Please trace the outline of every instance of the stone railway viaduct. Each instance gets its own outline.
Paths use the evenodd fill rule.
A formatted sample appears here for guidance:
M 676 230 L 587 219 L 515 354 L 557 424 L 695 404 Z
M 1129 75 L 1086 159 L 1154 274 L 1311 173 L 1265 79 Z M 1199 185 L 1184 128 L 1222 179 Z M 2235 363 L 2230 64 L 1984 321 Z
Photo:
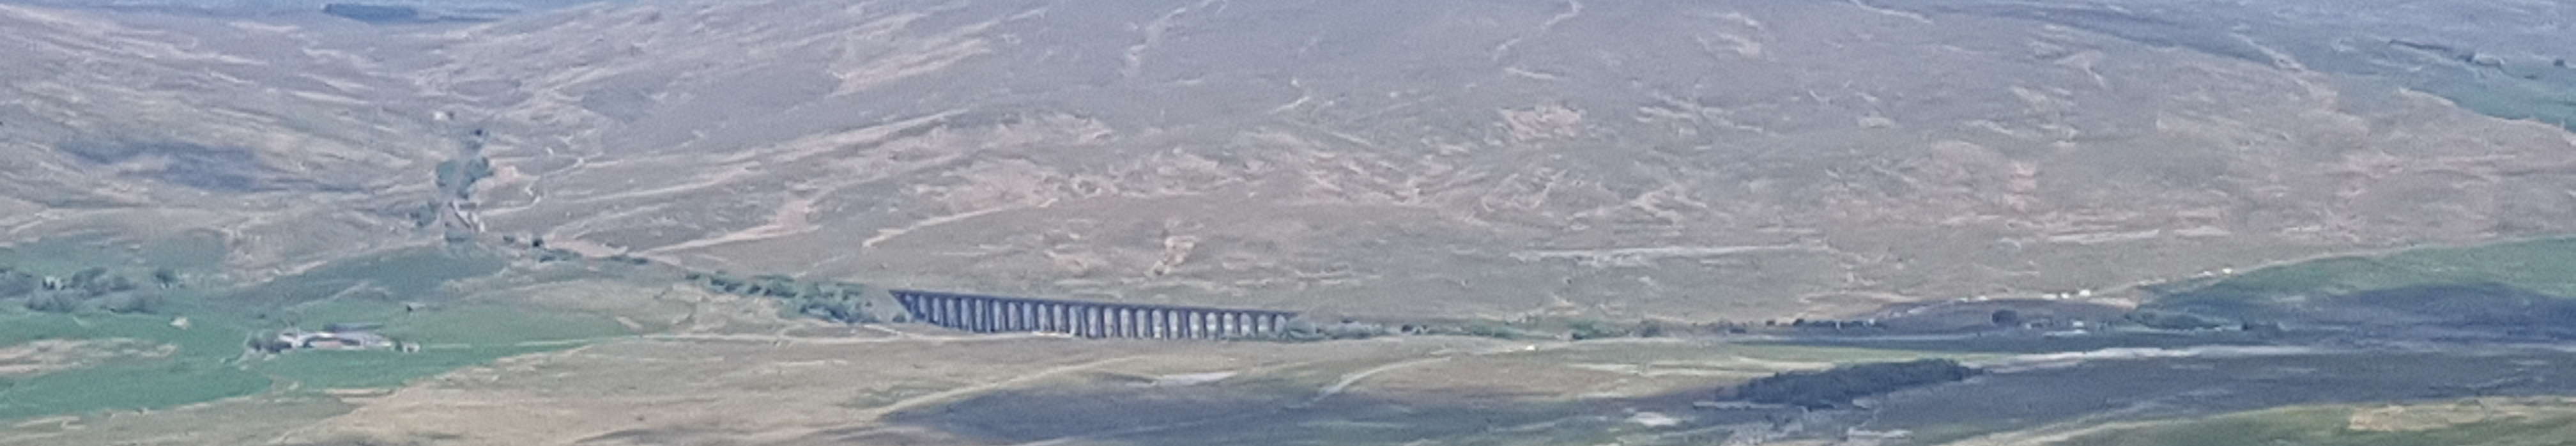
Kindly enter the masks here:
M 1011 332 L 1039 332 L 1062 333 L 1091 338 L 1213 339 L 1270 336 L 1282 331 L 1284 323 L 1296 316 L 1296 312 L 1035 299 L 908 290 L 889 291 L 914 320 L 950 328 L 980 333 Z

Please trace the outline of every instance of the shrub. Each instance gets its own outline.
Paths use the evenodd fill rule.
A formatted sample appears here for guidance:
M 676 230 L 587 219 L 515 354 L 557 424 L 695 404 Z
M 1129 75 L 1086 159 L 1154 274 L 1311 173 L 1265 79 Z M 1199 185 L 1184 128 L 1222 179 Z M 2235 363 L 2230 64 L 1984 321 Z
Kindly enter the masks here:
M 1504 325 L 1493 323 L 1478 322 L 1469 324 L 1462 328 L 1463 334 L 1474 336 L 1502 339 L 1518 339 L 1527 337 L 1524 332 Z
M 720 271 L 712 273 L 686 272 L 683 277 L 711 291 L 736 295 L 777 298 L 785 301 L 779 310 L 785 315 L 801 315 L 848 323 L 876 323 L 881 321 L 875 314 L 867 311 L 872 305 L 865 297 L 865 286 L 858 284 L 843 282 L 803 282 L 789 276 L 774 274 L 755 275 L 748 279 L 739 279 Z
M 13 271 L 0 270 L 0 298 L 6 298 L 29 294 L 37 291 L 43 279 L 29 274 Z
M 2227 321 L 2190 314 L 2152 311 L 2140 311 L 2127 314 L 2124 318 L 2150 328 L 2170 330 L 2196 330 L 2222 328 L 2232 325 Z
M 1570 338 L 1576 340 L 1599 339 L 1605 338 L 1626 337 L 1632 334 L 1630 330 L 1607 322 L 1592 320 L 1578 320 L 1569 324 Z
M 78 310 L 82 302 L 70 293 L 64 292 L 40 292 L 33 295 L 23 304 L 27 309 L 40 312 L 67 313 Z
M 151 274 L 154 281 L 163 288 L 167 288 L 175 286 L 180 280 L 178 273 L 173 269 L 166 267 L 160 267 L 153 270 Z
M 106 276 L 107 270 L 102 267 L 92 267 L 77 272 L 72 275 L 64 282 L 62 289 L 77 290 L 90 290 L 95 286 L 104 284 L 93 284 Z
M 1392 333 L 1389 329 L 1382 325 L 1362 322 L 1348 321 L 1332 324 L 1319 324 L 1301 319 L 1288 320 L 1282 327 L 1280 337 L 1293 340 L 1310 340 L 1366 339 Z
M 164 302 L 163 296 L 147 293 L 130 293 L 106 297 L 98 300 L 99 309 L 110 312 L 125 314 L 149 314 L 158 312 Z

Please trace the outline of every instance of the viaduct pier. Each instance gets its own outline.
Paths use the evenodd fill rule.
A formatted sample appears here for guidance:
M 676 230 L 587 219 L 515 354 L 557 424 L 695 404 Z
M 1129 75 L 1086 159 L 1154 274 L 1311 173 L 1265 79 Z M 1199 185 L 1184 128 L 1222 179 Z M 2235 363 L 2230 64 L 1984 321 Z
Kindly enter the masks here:
M 1297 315 L 1292 312 L 1201 307 L 1130 304 L 1021 298 L 907 290 L 889 291 L 913 320 L 944 327 L 979 333 L 1016 332 L 1064 333 L 1087 338 L 1209 339 L 1270 336 L 1282 332 L 1284 323 Z

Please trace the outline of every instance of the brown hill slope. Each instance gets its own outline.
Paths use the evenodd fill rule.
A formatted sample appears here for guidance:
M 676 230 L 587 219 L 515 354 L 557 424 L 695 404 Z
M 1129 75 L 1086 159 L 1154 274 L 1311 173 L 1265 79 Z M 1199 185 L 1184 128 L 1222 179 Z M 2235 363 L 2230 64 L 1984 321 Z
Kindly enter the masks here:
M 879 284 L 1144 301 L 1500 317 L 1541 310 L 1734 319 L 1845 312 L 1884 301 L 2094 288 L 2331 251 L 2563 232 L 2576 222 L 2575 139 L 2554 126 L 2486 118 L 2439 99 L 2278 64 L 2156 46 L 2003 14 L 1925 14 L 1842 3 L 1776 0 L 1660 4 L 1459 0 L 1352 6 L 1323 2 L 671 2 L 585 8 L 467 28 L 420 28 L 330 67 L 355 71 L 359 103 L 277 94 L 278 136 L 359 145 L 226 139 L 220 129 L 170 131 L 197 145 L 251 147 L 278 179 L 378 188 L 301 211 L 399 230 L 400 214 L 359 211 L 427 200 L 429 164 L 450 156 L 456 122 L 486 129 L 497 176 L 480 184 L 466 219 L 493 233 L 533 233 L 592 252 L 633 252 L 708 269 L 826 275 Z M 57 183 L 21 187 L 7 207 L 68 209 L 41 196 L 115 180 L 151 190 L 184 190 L 185 182 L 121 174 L 115 163 L 81 163 L 69 137 L 10 148 L 51 157 Z M 327 250 L 243 236 L 245 266 Z M 235 127 L 258 117 L 194 113 L 153 122 Z M 336 107 L 391 111 L 367 127 L 327 121 Z M 185 208 L 194 198 L 131 197 L 137 208 Z M 252 88 L 288 88 L 294 75 L 239 76 Z M 45 36 L 73 31 L 11 26 L 9 33 Z M 243 201 L 271 195 L 241 190 L 212 195 Z M 21 217 L 13 225 L 42 225 L 64 217 Z M 141 110 L 141 99 L 101 104 Z
M 214 229 L 224 234 L 235 251 L 232 264 L 254 277 L 399 242 L 404 213 L 416 210 L 431 193 L 431 165 L 453 155 L 457 141 L 441 134 L 403 85 L 365 57 L 324 41 L 335 36 L 292 25 L 103 14 L 0 5 L 0 66 L 0 159 L 0 226 L 12 242 L 73 233 L 107 233 L 149 239 L 193 229 Z

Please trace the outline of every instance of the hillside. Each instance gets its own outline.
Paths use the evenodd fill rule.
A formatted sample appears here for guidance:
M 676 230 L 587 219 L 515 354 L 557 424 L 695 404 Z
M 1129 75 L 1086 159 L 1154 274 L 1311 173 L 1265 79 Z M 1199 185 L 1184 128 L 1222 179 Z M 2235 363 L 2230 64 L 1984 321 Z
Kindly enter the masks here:
M 2397 444 L 2552 444 L 2576 415 L 2576 236 L 2576 68 L 2567 67 L 2576 11 L 2567 1 L 2221 0 L 1236 1 L 391 0 L 321 12 L 322 0 L 0 0 L 0 292 L 0 445 L 256 445 L 1742 445 Z M 1027 307 L 966 305 L 922 323 L 888 288 L 1299 312 L 1257 335 L 1209 339 L 1092 338 L 1024 324 Z M 1168 328 L 1192 318 L 1119 311 L 1084 324 Z
M 268 22 L 0 6 L 11 66 L 0 109 L 9 164 L 0 171 L 0 222 L 21 242 L 100 230 L 145 239 L 183 225 L 225 233 L 231 268 L 248 280 L 455 232 L 530 235 L 592 254 L 631 253 L 699 269 L 813 275 L 874 284 L 1085 298 L 1447 316 L 1580 312 L 1706 320 L 1849 314 L 1894 301 L 2099 289 L 2332 252 L 2561 233 L 2576 225 L 2576 138 L 2554 125 L 2482 115 L 2459 89 L 2419 88 L 2424 79 L 2472 85 L 2476 75 L 2403 78 L 2337 68 L 2388 55 L 2339 56 L 2286 46 L 2297 39 L 2242 35 L 2234 52 L 2106 24 L 2106 15 L 1953 2 L 1900 11 L 1852 3 L 1777 0 L 1660 4 L 1459 1 L 1353 7 L 1321 2 L 928 3 L 658 2 L 587 6 L 470 26 L 367 27 L 321 17 L 283 16 Z M 439 190 L 438 164 L 487 156 L 494 174 L 461 193 Z M 2307 27 L 2360 42 L 2439 41 L 2458 31 Z M 2237 20 L 2325 21 L 2279 11 Z M 2551 88 L 2537 76 L 2513 88 Z

